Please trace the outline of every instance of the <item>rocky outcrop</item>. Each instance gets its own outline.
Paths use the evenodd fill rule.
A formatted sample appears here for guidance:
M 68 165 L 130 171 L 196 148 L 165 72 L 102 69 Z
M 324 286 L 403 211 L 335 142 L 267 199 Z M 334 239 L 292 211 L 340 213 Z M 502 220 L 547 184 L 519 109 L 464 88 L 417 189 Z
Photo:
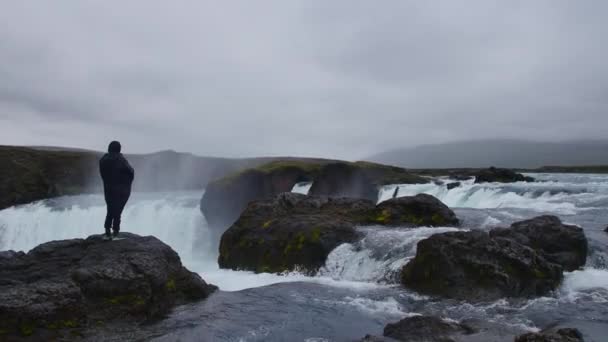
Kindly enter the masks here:
M 604 232 L 608 233 L 608 225 L 604 230 Z
M 450 321 L 446 321 L 434 316 L 414 316 L 403 319 L 398 322 L 389 324 L 384 328 L 383 337 L 367 336 L 361 342 L 386 341 L 426 342 L 445 342 L 454 341 L 455 338 L 464 338 L 468 335 L 475 333 L 475 329 L 466 325 L 457 323 Z
M 123 232 L 126 239 L 112 242 L 103 241 L 100 236 L 92 236 L 86 239 L 55 241 L 43 244 L 26 253 L 3 252 L 0 258 L 0 339 L 18 336 L 30 336 L 48 340 L 58 339 L 67 334 L 66 330 L 80 330 L 92 324 L 110 324 L 114 319 L 139 321 L 163 316 L 175 305 L 206 298 L 217 288 L 208 284 L 199 276 L 183 267 L 179 257 L 170 247 L 153 237 L 143 237 Z
M 584 265 L 587 253 L 587 241 L 581 228 L 562 224 L 558 218 L 553 216 L 541 216 L 533 219 L 514 223 L 510 228 L 497 228 L 488 233 L 482 231 L 454 232 L 435 235 L 418 243 L 416 257 L 403 268 L 401 276 L 403 285 L 421 292 L 448 297 L 473 300 L 484 300 L 505 297 L 527 297 L 543 295 L 555 289 L 560 283 L 563 277 L 563 270 L 574 270 Z
M 371 201 L 363 199 L 318 197 L 292 193 L 283 193 L 271 200 L 252 201 L 239 218 L 222 236 L 220 244 L 219 266 L 223 268 L 250 270 L 258 272 L 280 272 L 292 270 L 296 268 L 309 273 L 314 273 L 324 264 L 330 252 L 340 244 L 354 241 L 360 238 L 354 227 L 358 225 L 388 225 L 410 227 L 425 225 L 456 225 L 458 221 L 453 212 L 432 196 L 422 195 L 392 199 L 377 206 Z
M 582 342 L 584 341 L 582 333 L 579 330 L 570 328 L 561 328 L 563 329 L 554 330 L 552 329 L 537 333 L 529 333 L 519 336 L 515 340 L 515 342 Z
M 272 200 L 252 202 L 235 223 L 222 235 L 220 246 L 219 266 L 225 268 L 251 270 L 258 272 L 280 272 L 292 270 L 296 267 L 311 273 L 323 266 L 329 253 L 340 244 L 355 241 L 358 237 L 352 216 L 365 214 L 374 208 L 372 201 L 353 199 L 344 199 L 334 200 L 284 192 Z
M 450 190 L 461 186 L 461 182 L 451 182 L 446 185 L 447 189 Z
M 375 202 L 377 200 L 378 186 L 387 184 L 404 183 L 427 183 L 426 179 L 413 175 L 404 169 L 376 164 L 361 162 L 354 163 L 327 161 L 310 162 L 306 161 L 289 160 L 273 162 L 243 171 L 210 183 L 201 201 L 201 210 L 211 226 L 223 232 L 229 226 L 236 221 L 241 213 L 251 201 L 269 199 L 281 193 L 291 191 L 294 185 L 299 182 L 314 181 L 308 194 L 336 198 L 345 197 L 369 199 Z
M 474 174 L 475 178 L 475 183 L 497 182 L 504 183 L 509 183 L 522 181 L 523 182 L 533 182 L 534 178 L 520 174 L 508 169 L 503 169 L 492 167 L 478 171 Z
M 495 229 L 490 232 L 491 237 L 501 237 L 508 238 L 530 247 L 542 254 L 544 258 L 550 262 L 561 265 L 565 271 L 573 271 L 585 265 L 588 251 L 588 243 L 582 228 L 575 226 L 563 224 L 558 217 L 552 216 L 541 216 L 532 219 L 515 223 L 509 228 Z
M 419 292 L 453 298 L 472 300 L 490 300 L 506 297 L 529 297 L 547 294 L 558 286 L 562 279 L 562 268 L 558 265 L 549 262 L 531 248 L 506 238 L 496 237 L 492 239 L 487 232 L 479 231 L 453 232 L 434 235 L 418 243 L 416 257 L 403 268 L 401 276 L 402 284 Z
M 375 222 L 385 225 L 414 226 L 414 227 L 423 226 L 459 226 L 459 221 L 454 212 L 439 200 L 431 195 L 425 194 L 419 194 L 415 196 L 402 197 L 391 199 L 381 203 L 377 207 L 377 214 Z

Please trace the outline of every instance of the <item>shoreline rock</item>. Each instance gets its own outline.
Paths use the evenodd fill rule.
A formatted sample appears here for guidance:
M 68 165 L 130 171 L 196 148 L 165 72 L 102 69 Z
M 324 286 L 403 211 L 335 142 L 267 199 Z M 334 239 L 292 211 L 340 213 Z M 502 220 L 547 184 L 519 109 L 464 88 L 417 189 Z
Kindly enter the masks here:
M 484 170 L 480 170 L 474 173 L 475 183 L 498 182 L 504 183 L 521 182 L 533 182 L 536 180 L 534 178 L 518 173 L 509 169 L 505 169 L 499 168 L 491 167 Z
M 116 319 L 131 321 L 135 323 L 150 319 L 160 318 L 176 306 L 208 297 L 217 287 L 207 284 L 201 277 L 182 266 L 179 256 L 168 246 L 152 236 L 142 237 L 134 234 L 122 233 L 127 239 L 111 242 L 103 241 L 101 236 L 92 236 L 86 239 L 61 240 L 41 244 L 27 253 L 2 253 L 6 256 L 0 259 L 0 338 L 15 336 L 54 339 L 84 328 L 90 324 L 109 323 Z
M 312 274 L 325 264 L 327 257 L 335 247 L 343 243 L 352 243 L 361 238 L 355 227 L 359 225 L 377 225 L 410 227 L 427 226 L 457 226 L 459 222 L 454 213 L 437 199 L 429 195 L 421 195 L 392 199 L 375 206 L 374 202 L 364 199 L 318 197 L 292 193 L 283 193 L 272 199 L 251 202 L 239 218 L 222 236 L 218 261 L 221 268 L 279 273 L 296 269 Z

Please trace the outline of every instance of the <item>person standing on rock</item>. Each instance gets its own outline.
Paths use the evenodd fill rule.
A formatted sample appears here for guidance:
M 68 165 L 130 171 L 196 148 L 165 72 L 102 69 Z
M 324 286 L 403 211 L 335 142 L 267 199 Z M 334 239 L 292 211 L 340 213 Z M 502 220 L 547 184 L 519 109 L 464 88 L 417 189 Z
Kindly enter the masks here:
M 99 168 L 104 187 L 104 195 L 107 207 L 107 213 L 104 225 L 105 231 L 105 238 L 109 240 L 118 236 L 120 231 L 121 217 L 122 212 L 130 196 L 132 183 L 134 179 L 134 170 L 126 159 L 121 153 L 121 144 L 117 141 L 112 141 L 109 145 L 107 153 L 99 160 Z

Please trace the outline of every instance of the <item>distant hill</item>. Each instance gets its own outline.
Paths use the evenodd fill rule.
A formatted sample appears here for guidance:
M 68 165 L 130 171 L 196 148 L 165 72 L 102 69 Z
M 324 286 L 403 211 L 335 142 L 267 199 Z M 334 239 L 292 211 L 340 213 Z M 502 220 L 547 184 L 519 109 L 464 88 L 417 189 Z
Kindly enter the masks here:
M 479 168 L 491 166 L 513 168 L 536 168 L 548 165 L 573 166 L 582 165 L 608 165 L 608 140 L 602 141 L 537 142 L 518 140 L 479 140 L 475 141 L 465 141 L 442 144 L 426 145 L 383 152 L 366 158 L 366 160 L 410 168 Z

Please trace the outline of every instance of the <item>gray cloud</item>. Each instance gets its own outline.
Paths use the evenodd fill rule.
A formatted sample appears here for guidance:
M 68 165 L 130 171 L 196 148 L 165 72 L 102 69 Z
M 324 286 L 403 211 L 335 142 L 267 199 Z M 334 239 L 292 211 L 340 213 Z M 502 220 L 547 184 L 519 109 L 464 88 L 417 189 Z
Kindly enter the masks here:
M 176 3 L 142 0 L 125 2 L 77 1 L 29 4 L 25 2 L 3 3 L 0 18 L 0 144 L 50 144 L 102 149 L 110 139 L 119 138 L 130 151 L 143 152 L 171 148 L 200 154 L 230 156 L 274 155 L 305 155 L 355 159 L 388 148 L 465 139 L 502 137 L 547 140 L 605 138 L 608 134 L 608 84 L 607 49 L 603 41 L 608 32 L 604 16 L 608 7 L 604 1 L 440 1 L 436 2 L 292 1 L 235 2 L 187 1 Z

